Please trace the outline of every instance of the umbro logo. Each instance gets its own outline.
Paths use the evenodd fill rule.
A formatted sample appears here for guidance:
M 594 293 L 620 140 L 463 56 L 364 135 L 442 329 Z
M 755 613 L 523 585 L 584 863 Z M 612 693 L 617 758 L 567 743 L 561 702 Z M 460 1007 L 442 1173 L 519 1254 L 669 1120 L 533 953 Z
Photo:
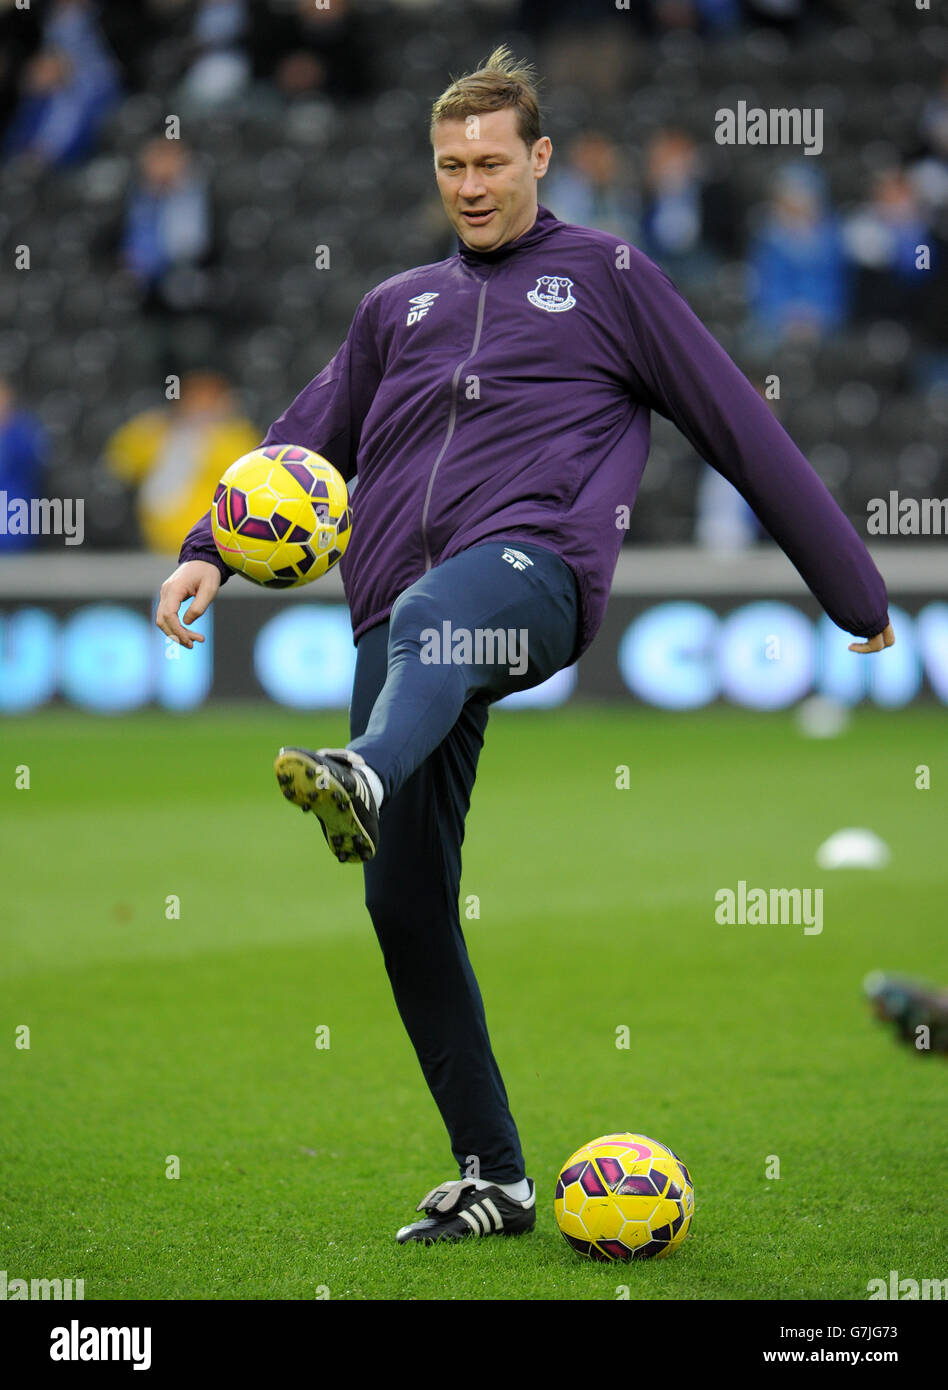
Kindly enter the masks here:
M 426 315 L 434 301 L 439 296 L 437 292 L 425 292 L 410 299 L 409 303 L 411 307 L 409 310 L 406 322 L 409 326 L 415 323 Z

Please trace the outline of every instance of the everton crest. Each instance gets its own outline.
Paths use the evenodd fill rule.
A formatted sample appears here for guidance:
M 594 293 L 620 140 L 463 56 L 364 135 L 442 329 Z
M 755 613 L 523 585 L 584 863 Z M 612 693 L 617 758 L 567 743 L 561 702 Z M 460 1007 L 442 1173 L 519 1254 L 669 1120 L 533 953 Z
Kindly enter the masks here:
M 527 296 L 530 302 L 536 306 L 550 312 L 559 312 L 571 309 L 577 303 L 572 293 L 573 281 L 566 276 L 543 276 L 538 278 L 536 286 Z

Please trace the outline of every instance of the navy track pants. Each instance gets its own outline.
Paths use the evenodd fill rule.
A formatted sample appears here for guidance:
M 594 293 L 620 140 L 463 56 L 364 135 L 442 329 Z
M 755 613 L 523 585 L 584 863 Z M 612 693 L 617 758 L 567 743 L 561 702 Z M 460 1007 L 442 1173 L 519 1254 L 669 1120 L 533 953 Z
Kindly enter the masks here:
M 401 1016 L 447 1130 L 462 1177 L 472 1171 L 497 1182 L 515 1182 L 525 1175 L 520 1143 L 488 1034 L 483 1004 L 460 925 L 459 898 L 464 827 L 491 703 L 507 694 L 536 685 L 569 663 L 576 644 L 579 607 L 576 582 L 569 567 L 551 552 L 518 540 L 483 542 L 434 567 L 399 596 L 388 621 L 369 630 L 359 639 L 350 717 L 351 747 L 380 775 L 384 790 L 377 855 L 364 866 L 366 901 Z

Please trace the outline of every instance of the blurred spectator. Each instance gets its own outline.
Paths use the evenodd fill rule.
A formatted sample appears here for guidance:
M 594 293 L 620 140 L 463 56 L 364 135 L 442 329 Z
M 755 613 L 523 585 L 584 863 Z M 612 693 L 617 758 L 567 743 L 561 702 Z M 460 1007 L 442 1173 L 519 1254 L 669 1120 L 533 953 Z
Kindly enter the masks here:
M 123 265 L 140 289 L 142 308 L 153 326 L 155 356 L 169 372 L 207 351 L 206 333 L 215 304 L 211 270 L 218 256 L 212 206 L 206 181 L 183 141 L 156 137 L 146 143 L 140 153 L 138 177 L 130 192 L 121 226 L 110 237 Z
M 5 137 L 3 151 L 6 159 L 18 159 L 38 168 L 66 166 L 80 161 L 91 152 L 103 119 L 120 97 L 118 66 L 104 38 L 89 0 L 55 0 L 42 29 L 42 46 L 29 61 L 25 72 L 19 102 Z
M 557 170 L 554 163 L 540 190 L 540 201 L 563 221 L 599 229 L 633 242 L 637 241 L 638 218 L 635 196 L 622 173 L 620 153 L 614 140 L 599 130 L 590 130 L 575 137 L 568 146 L 565 165 Z
M 211 214 L 206 182 L 193 163 L 188 147 L 181 141 L 158 136 L 148 142 L 140 153 L 138 181 L 131 191 L 126 210 L 122 250 L 124 263 L 148 294 L 164 297 L 167 278 L 178 266 L 196 267 L 204 264 L 212 248 Z
M 855 269 L 854 313 L 861 320 L 900 319 L 910 325 L 916 321 L 933 271 L 917 268 L 918 247 L 931 247 L 931 231 L 907 174 L 900 169 L 892 168 L 876 173 L 869 200 L 845 221 L 843 231 L 846 252 Z
M 762 532 L 755 514 L 743 497 L 732 484 L 712 467 L 706 466 L 700 472 L 696 497 L 695 544 L 699 547 L 720 556 L 735 554 L 754 544 L 761 538 Z
M 371 28 L 371 16 L 360 12 L 360 7 L 351 0 L 333 0 L 328 8 L 318 8 L 309 0 L 296 0 L 296 11 L 287 13 L 258 2 L 253 6 L 250 44 L 255 76 L 273 82 L 282 96 L 290 101 L 319 95 L 342 102 L 370 97 L 378 89 L 373 66 L 374 43 Z
M 760 338 L 772 342 L 818 340 L 844 323 L 847 313 L 848 283 L 841 235 L 836 217 L 827 205 L 820 175 L 796 163 L 781 170 L 763 225 L 752 240 L 748 258 L 752 280 L 753 329 Z
M 181 86 L 181 95 L 192 108 L 209 109 L 225 105 L 240 96 L 251 77 L 251 62 L 245 47 L 250 38 L 251 17 L 249 0 L 198 0 L 192 19 L 188 45 L 191 54 L 188 69 Z
M 908 169 L 908 178 L 929 229 L 926 239 L 931 246 L 931 270 L 919 273 L 924 285 L 916 321 L 917 336 L 912 366 L 916 384 L 923 389 L 933 385 L 945 386 L 948 382 L 948 66 L 942 72 L 939 88 L 924 105 L 919 118 L 919 143 Z
M 14 499 L 29 501 L 42 495 L 46 453 L 45 439 L 39 422 L 27 411 L 17 408 L 13 390 L 9 382 L 0 377 L 0 493 L 7 504 Z M 27 534 L 0 534 L 0 552 L 8 553 L 27 550 L 36 544 L 37 537 Z
M 645 173 L 646 194 L 642 223 L 642 249 L 685 289 L 710 273 L 718 261 L 738 256 L 741 250 L 741 230 L 738 217 L 739 200 L 725 183 L 711 179 L 704 170 L 698 144 L 686 131 L 667 128 L 654 134 L 647 145 Z
M 216 485 L 227 466 L 258 445 L 261 434 L 239 411 L 228 380 L 218 373 L 204 371 L 188 373 L 182 380 L 180 400 L 138 415 L 119 428 L 106 444 L 105 461 L 112 474 L 137 488 L 136 508 L 141 532 L 147 546 L 154 551 L 177 554 L 182 536 L 207 508 Z
M 916 331 L 912 364 L 912 371 L 915 385 L 923 391 L 932 386 L 948 387 L 948 235 L 936 235 L 931 236 L 931 270 L 919 273 L 923 281 L 915 327 Z
M 926 103 L 921 115 L 919 129 L 921 148 L 909 171 L 916 194 L 931 214 L 948 216 L 948 67 L 943 73 L 939 92 Z
M 738 490 L 714 468 L 702 463 L 696 494 L 694 542 L 697 546 L 715 555 L 723 557 L 737 553 L 767 538 L 767 534 L 755 513 Z M 775 415 L 780 413 L 774 402 L 767 397 L 765 382 L 752 377 L 755 387 Z

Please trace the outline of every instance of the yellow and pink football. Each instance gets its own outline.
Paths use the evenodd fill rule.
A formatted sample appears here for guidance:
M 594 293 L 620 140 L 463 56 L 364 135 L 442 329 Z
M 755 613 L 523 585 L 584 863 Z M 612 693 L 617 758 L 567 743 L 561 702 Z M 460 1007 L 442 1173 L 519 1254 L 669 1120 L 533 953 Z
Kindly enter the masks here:
M 632 1133 L 604 1135 L 583 1146 L 567 1159 L 557 1178 L 554 1201 L 555 1219 L 566 1241 L 583 1256 L 599 1261 L 618 1261 L 667 1256 L 677 1249 L 686 1238 L 694 1210 L 694 1189 L 688 1169 L 671 1149 L 648 1136 Z
M 212 532 L 219 554 L 232 569 L 254 582 L 272 588 L 288 588 L 307 584 L 327 573 L 344 554 L 352 528 L 347 486 L 339 471 L 323 456 L 297 445 L 265 445 L 254 450 L 229 465 L 215 490 L 211 513 Z

